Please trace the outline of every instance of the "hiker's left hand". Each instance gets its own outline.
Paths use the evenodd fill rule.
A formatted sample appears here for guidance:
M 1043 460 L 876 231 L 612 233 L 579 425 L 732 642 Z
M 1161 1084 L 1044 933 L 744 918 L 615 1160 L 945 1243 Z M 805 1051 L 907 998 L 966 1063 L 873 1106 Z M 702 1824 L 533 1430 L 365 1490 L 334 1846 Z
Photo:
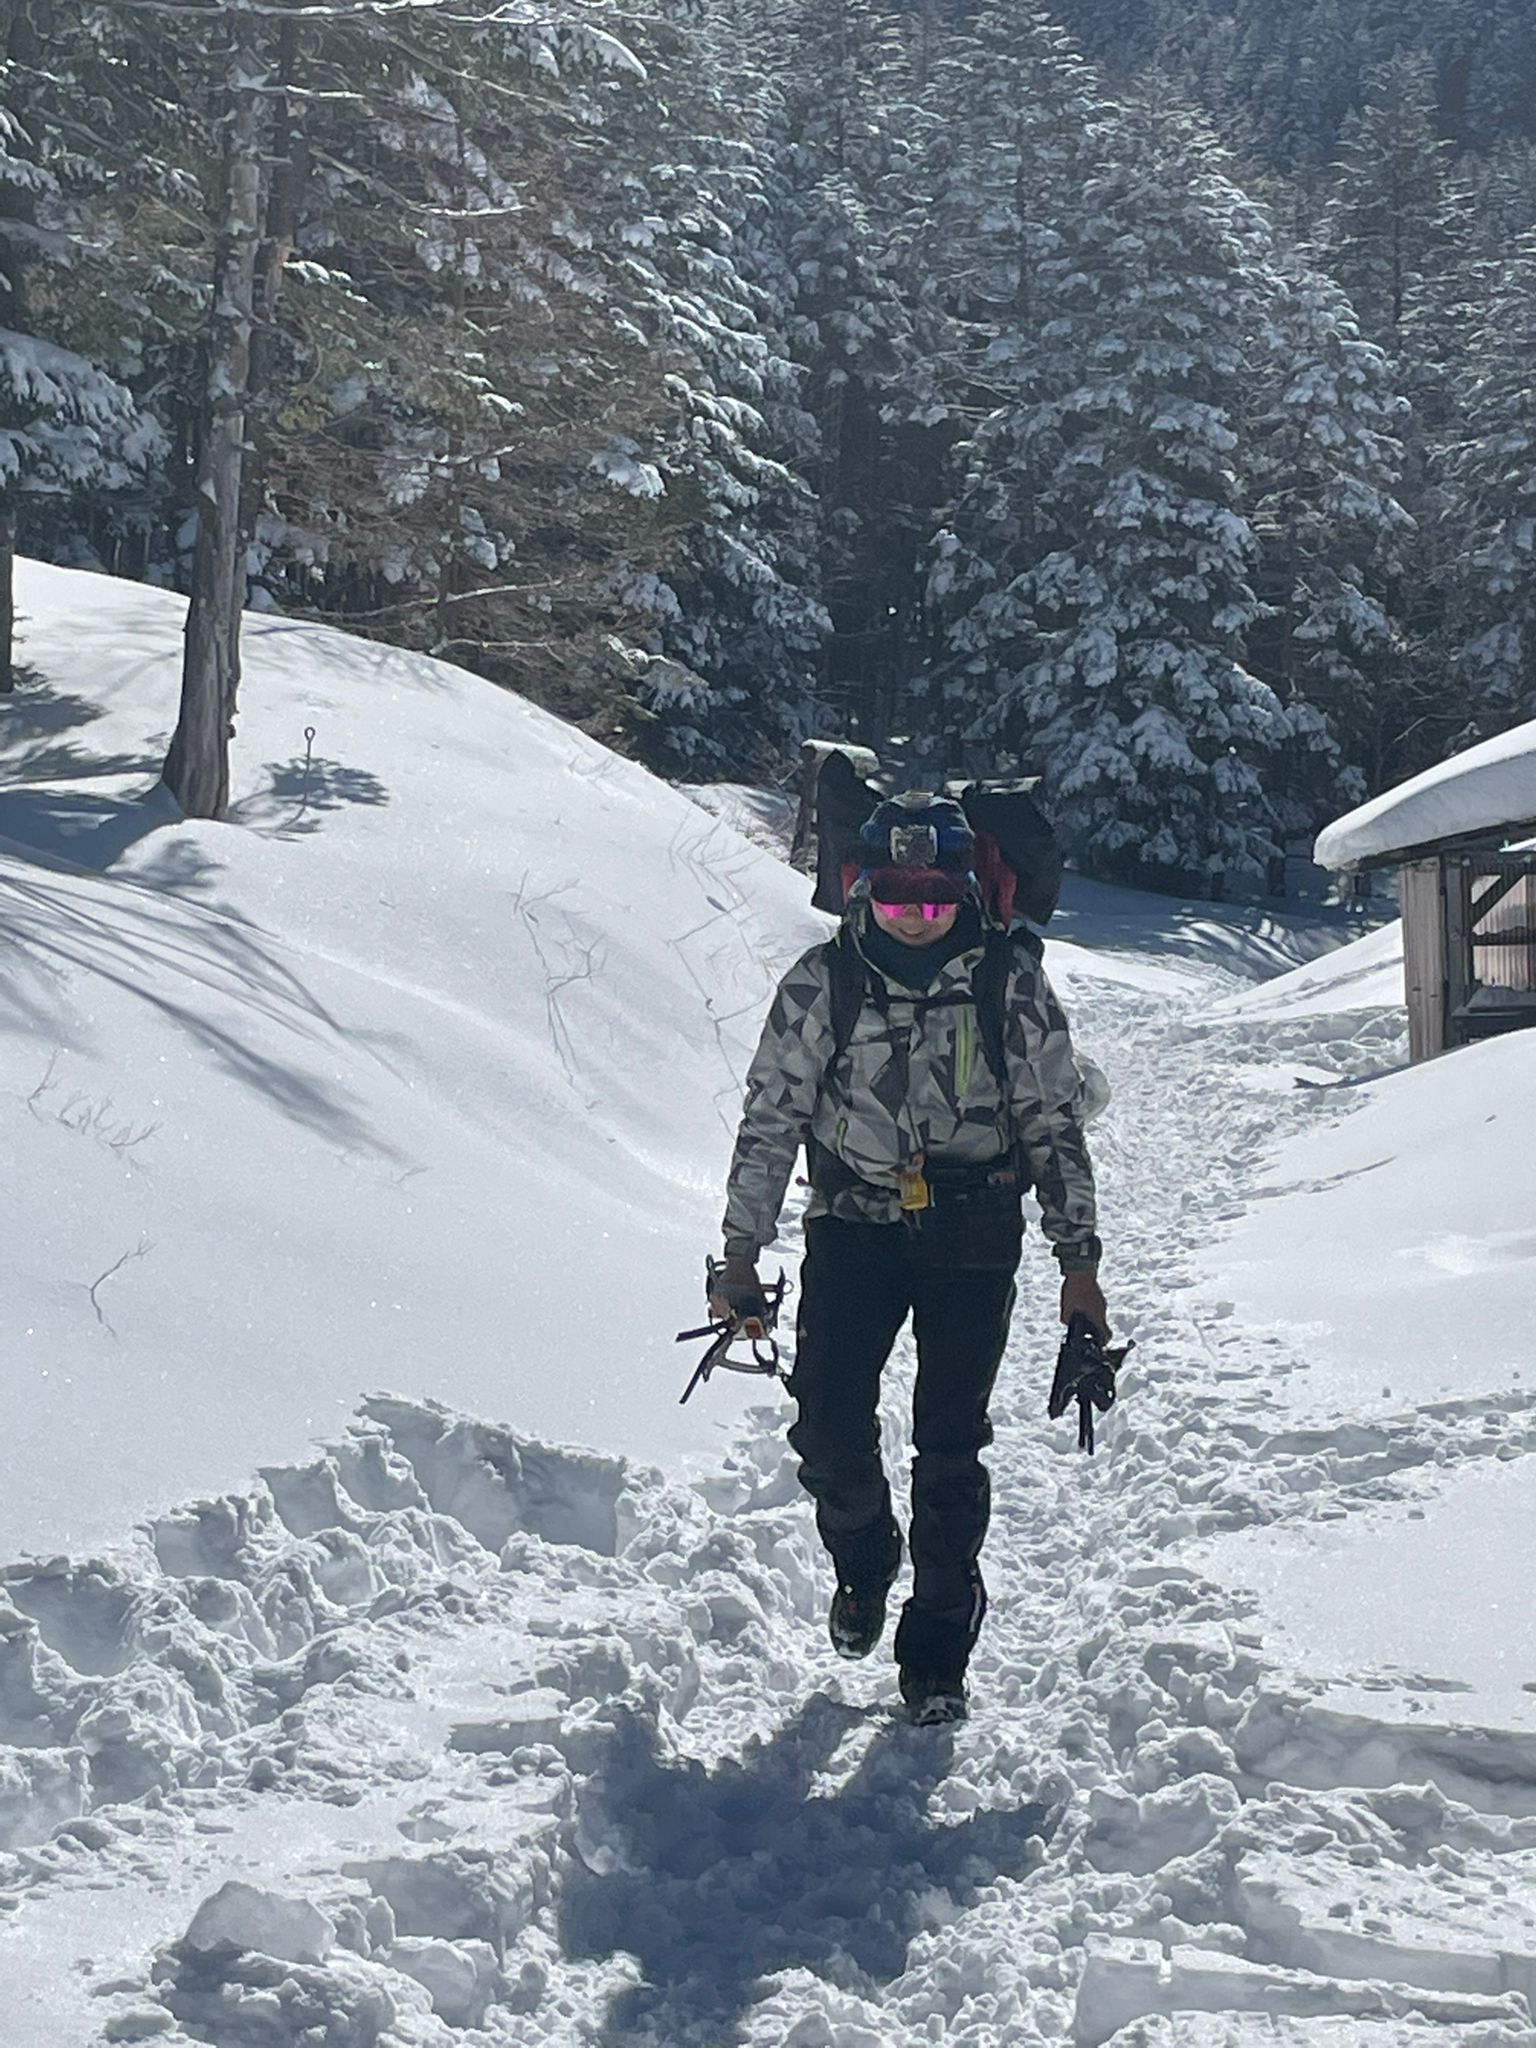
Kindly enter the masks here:
M 1083 1313 L 1094 1326 L 1102 1340 L 1107 1341 L 1111 1333 L 1105 1300 L 1096 1275 L 1087 1271 L 1067 1272 L 1062 1278 L 1060 1317 L 1063 1324 L 1068 1324 L 1075 1313 Z

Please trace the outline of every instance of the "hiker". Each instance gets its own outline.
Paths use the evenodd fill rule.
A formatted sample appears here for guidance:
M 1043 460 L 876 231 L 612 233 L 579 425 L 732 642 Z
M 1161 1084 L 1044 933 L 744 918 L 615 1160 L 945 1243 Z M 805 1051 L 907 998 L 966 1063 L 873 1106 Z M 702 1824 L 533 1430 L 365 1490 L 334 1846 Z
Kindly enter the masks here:
M 879 1642 L 903 1549 L 879 1448 L 878 1397 L 881 1371 L 910 1312 L 917 1348 L 910 1542 L 914 1581 L 894 1639 L 903 1700 L 915 1720 L 960 1719 L 966 1710 L 965 1672 L 988 1602 L 978 1561 L 990 1513 L 989 1476 L 978 1455 L 992 1439 L 987 1406 L 1008 1333 L 1023 1229 L 1021 1197 L 1032 1186 L 1062 1274 L 1061 1320 L 1080 1310 L 1107 1337 L 1092 1173 L 1083 1134 L 1086 1086 L 1032 935 L 1011 936 L 985 920 L 974 868 L 976 840 L 963 808 L 951 799 L 914 792 L 882 802 L 859 833 L 840 933 L 796 962 L 780 983 L 752 1066 L 728 1184 L 723 1262 L 714 1279 L 711 1310 L 752 1335 L 766 1315 L 756 1261 L 775 1237 L 789 1176 L 804 1141 L 810 1177 L 792 1394 L 799 1412 L 789 1434 L 837 1578 L 828 1627 L 839 1654 L 862 1658 Z

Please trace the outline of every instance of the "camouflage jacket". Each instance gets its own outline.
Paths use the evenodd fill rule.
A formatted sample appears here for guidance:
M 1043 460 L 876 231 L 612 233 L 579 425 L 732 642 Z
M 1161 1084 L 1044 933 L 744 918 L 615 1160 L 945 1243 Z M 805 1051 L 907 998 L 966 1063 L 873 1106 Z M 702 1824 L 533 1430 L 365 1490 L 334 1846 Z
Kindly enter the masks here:
M 898 1170 L 921 1152 L 930 1163 L 965 1164 L 993 1160 L 1016 1141 L 1042 1211 L 1042 1227 L 1064 1271 L 1096 1269 L 1099 1255 L 1094 1180 L 1082 1128 L 1086 1091 L 1064 1016 L 1042 967 L 1020 949 L 1007 988 L 1004 1043 L 1011 1101 L 1006 1108 L 982 1044 L 970 987 L 980 947 L 946 961 L 931 986 L 919 992 L 884 977 L 886 1003 L 865 1000 L 844 1053 L 833 1059 L 829 947 L 825 943 L 804 955 L 781 980 L 747 1079 L 745 1104 L 728 1183 L 724 1229 L 726 1255 L 754 1256 L 775 1238 L 787 1184 L 801 1144 L 814 1138 L 858 1178 L 830 1198 L 814 1192 L 806 1216 L 830 1213 L 857 1221 L 899 1222 Z

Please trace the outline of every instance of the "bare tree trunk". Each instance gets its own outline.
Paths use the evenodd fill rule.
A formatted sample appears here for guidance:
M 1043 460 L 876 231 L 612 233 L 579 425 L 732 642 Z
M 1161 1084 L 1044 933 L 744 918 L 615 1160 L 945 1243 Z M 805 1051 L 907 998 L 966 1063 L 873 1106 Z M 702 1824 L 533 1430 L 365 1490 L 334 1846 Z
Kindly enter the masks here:
M 233 16 L 219 242 L 214 272 L 202 457 L 198 485 L 198 527 L 185 638 L 180 715 L 163 770 L 164 783 L 188 817 L 222 817 L 229 796 L 229 756 L 240 670 L 239 640 L 248 538 L 241 517 L 256 271 L 262 216 L 265 59 L 259 21 L 242 10 Z
M 275 388 L 280 362 L 277 320 L 287 264 L 296 241 L 309 172 L 309 148 L 304 107 L 293 94 L 301 62 L 301 23 L 290 15 L 279 26 L 274 128 L 270 151 L 271 176 L 255 279 L 255 323 L 251 343 L 246 454 L 242 490 L 241 528 L 246 535 L 255 534 L 264 503 L 272 455 Z
M 16 512 L 13 503 L 0 500 L 0 694 L 10 694 L 15 688 L 14 654 L 14 566 L 17 530 Z
M 461 584 L 459 552 L 462 484 L 460 465 L 460 435 L 457 425 L 450 422 L 447 444 L 448 472 L 448 499 L 431 652 L 446 654 L 453 631 L 452 602 Z M 471 204 L 465 167 L 466 153 L 462 111 L 454 104 L 454 149 L 459 175 L 452 195 L 457 211 L 455 260 L 449 282 L 451 350 L 461 358 L 466 346 L 465 332 L 467 251 L 466 217 Z
M 0 498 L 0 695 L 14 692 L 14 568 L 18 523 L 15 499 L 8 494 Z M 4 51 L 11 64 L 31 65 L 37 61 L 38 39 L 31 17 L 30 0 L 17 0 L 4 39 Z M 0 273 L 0 326 L 26 329 L 24 267 L 18 251 Z M 35 222 L 35 197 L 26 186 L 0 186 L 0 215 L 29 229 Z

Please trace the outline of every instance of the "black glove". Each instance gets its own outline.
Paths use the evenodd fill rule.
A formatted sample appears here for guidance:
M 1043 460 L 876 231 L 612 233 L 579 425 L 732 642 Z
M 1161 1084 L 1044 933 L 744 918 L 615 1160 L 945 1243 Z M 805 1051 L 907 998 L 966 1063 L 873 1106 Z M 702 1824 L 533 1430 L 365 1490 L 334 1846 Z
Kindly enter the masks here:
M 707 1300 L 711 1313 L 740 1326 L 756 1322 L 765 1333 L 773 1321 L 773 1312 L 758 1274 L 755 1261 L 743 1258 L 729 1258 L 710 1267 L 706 1287 Z
M 1072 1314 L 1059 1353 L 1048 1405 L 1049 1418 L 1058 1419 L 1075 1399 L 1079 1406 L 1079 1448 L 1094 1453 L 1094 1412 L 1107 1413 L 1117 1400 L 1116 1375 L 1131 1344 L 1107 1350 L 1097 1329 L 1087 1315 L 1080 1312 Z

